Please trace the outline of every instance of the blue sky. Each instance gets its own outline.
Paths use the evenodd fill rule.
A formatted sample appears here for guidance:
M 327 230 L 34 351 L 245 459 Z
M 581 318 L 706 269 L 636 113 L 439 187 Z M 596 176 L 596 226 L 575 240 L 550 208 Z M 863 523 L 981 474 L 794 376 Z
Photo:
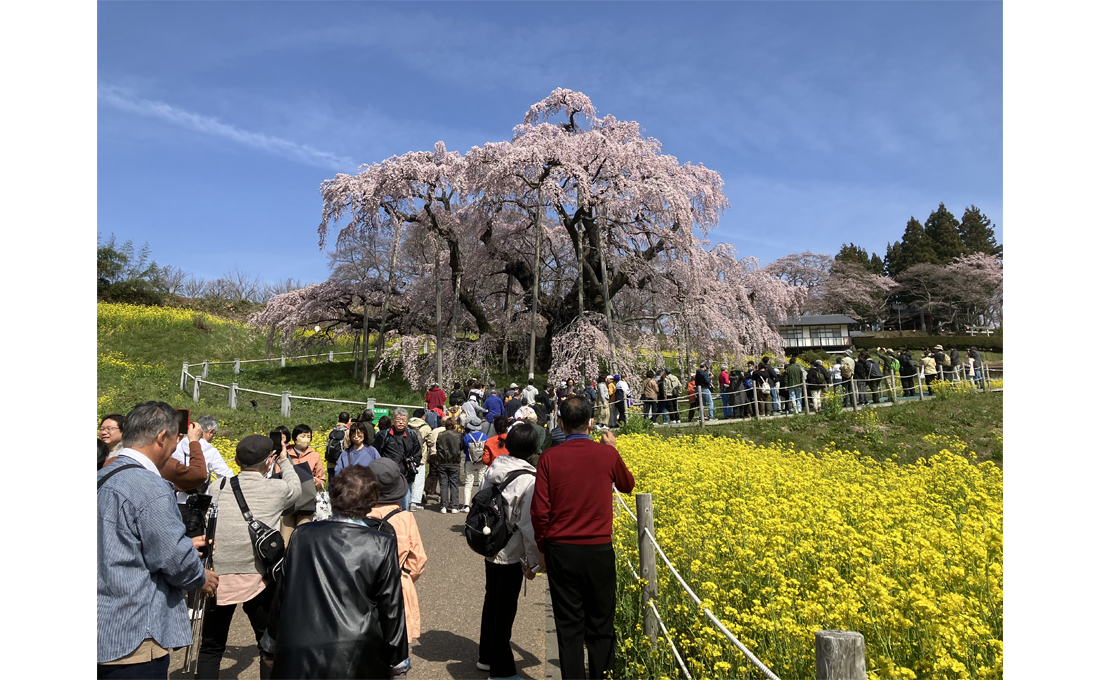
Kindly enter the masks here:
M 98 4 L 98 233 L 150 244 L 159 264 L 174 264 L 209 279 L 236 267 L 271 281 L 291 277 L 317 282 L 328 276 L 316 233 L 321 211 L 318 185 L 333 174 L 442 141 L 453 151 L 508 138 L 529 106 L 561 86 L 589 95 L 600 113 L 637 121 L 672 155 L 720 171 L 731 205 L 710 240 L 732 242 L 742 254 L 766 260 L 805 250 L 834 254 L 848 240 L 883 255 L 887 241 L 899 239 L 910 214 L 922 222 L 941 201 L 958 217 L 973 202 L 1002 228 L 1002 6 L 998 3 L 444 3 L 116 3 Z

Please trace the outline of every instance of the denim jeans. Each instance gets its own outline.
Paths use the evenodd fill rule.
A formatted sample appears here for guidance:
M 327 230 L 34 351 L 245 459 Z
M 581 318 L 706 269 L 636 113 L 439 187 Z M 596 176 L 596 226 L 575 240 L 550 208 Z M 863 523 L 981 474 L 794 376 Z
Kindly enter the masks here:
M 772 413 L 780 413 L 779 392 L 778 387 L 770 387 L 770 390 L 772 402 Z
M 709 419 L 714 419 L 714 405 L 711 390 L 708 388 L 701 388 L 700 391 L 704 411 Z
M 794 413 L 801 413 L 802 409 L 801 403 L 802 399 L 802 388 L 800 387 L 789 387 L 788 390 L 789 396 L 794 408 Z
M 729 406 L 730 402 L 731 394 L 723 391 L 720 395 L 723 407 L 723 414 L 726 419 L 732 418 L 732 407 Z

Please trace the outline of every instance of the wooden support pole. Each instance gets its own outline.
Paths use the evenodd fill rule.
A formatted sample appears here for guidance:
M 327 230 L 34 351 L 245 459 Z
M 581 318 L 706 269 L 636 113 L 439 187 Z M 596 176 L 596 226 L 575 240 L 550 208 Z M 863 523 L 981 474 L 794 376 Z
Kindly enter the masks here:
M 200 389 L 201 379 L 196 377 L 193 381 L 193 392 L 192 394 L 194 403 L 200 401 Z
M 642 530 L 647 529 L 651 535 L 655 536 L 652 506 L 652 495 L 648 493 L 640 493 L 635 496 L 638 521 L 639 560 L 640 576 L 647 581 L 642 588 L 642 606 L 645 611 L 644 626 L 644 632 L 649 637 L 651 646 L 656 646 L 659 629 L 656 617 L 648 605 L 650 600 L 654 600 L 655 606 L 658 593 L 655 550 L 652 542 Z
M 281 368 L 285 368 L 286 364 L 286 359 L 285 355 L 280 357 L 280 366 Z
M 237 391 L 238 389 L 238 383 L 234 382 L 230 384 L 229 397 L 229 405 L 230 409 L 236 410 L 238 405 L 237 403 L 238 399 Z
M 924 401 L 924 377 L 923 366 L 918 373 L 917 378 L 918 396 L 920 401 Z
M 209 360 L 204 360 L 202 363 L 202 371 L 201 378 L 205 380 L 208 378 L 209 364 Z
M 811 401 L 809 397 L 809 393 L 807 388 L 806 375 L 805 369 L 802 373 L 802 380 L 801 391 L 802 397 L 800 400 L 802 403 L 802 412 L 808 414 L 810 411 Z
M 291 393 L 288 391 L 282 391 L 281 410 L 281 417 L 289 417 L 291 408 Z
M 241 370 L 240 363 L 241 365 L 241 360 L 238 358 L 234 360 L 234 366 L 233 370 L 234 374 L 240 374 Z
M 188 362 L 182 362 L 182 367 L 180 381 L 180 391 L 184 391 L 186 388 L 186 381 L 189 368 Z
M 828 630 L 815 632 L 816 680 L 866 680 L 865 651 L 865 644 L 863 635 L 857 632 Z
M 333 351 L 330 350 L 328 353 L 328 363 L 333 363 L 334 359 L 333 356 Z
M 753 406 L 755 418 L 758 419 L 760 418 L 758 394 L 758 391 L 755 384 L 755 381 L 753 381 L 753 386 L 751 390 L 753 398 Z

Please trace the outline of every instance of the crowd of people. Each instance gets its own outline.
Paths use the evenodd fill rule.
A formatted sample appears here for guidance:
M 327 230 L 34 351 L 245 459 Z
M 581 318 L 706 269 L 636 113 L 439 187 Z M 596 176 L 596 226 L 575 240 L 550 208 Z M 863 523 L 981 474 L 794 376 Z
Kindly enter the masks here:
M 110 414 L 101 419 L 98 450 L 97 676 L 103 678 L 167 677 L 170 650 L 193 645 L 189 609 L 200 591 L 208 596 L 197 654 L 196 678 L 217 678 L 234 613 L 240 604 L 255 634 L 262 677 L 402 678 L 411 668 L 409 645 L 421 632 L 416 583 L 429 561 L 414 515 L 435 495 L 440 513 L 468 512 L 478 491 L 500 487 L 511 537 L 502 550 L 486 557 L 477 667 L 493 678 L 517 677 L 510 642 L 522 581 L 546 573 L 556 625 L 563 678 L 585 678 L 585 649 L 590 677 L 606 677 L 614 668 L 615 560 L 611 545 L 612 486 L 629 493 L 635 484 L 608 431 L 595 443 L 592 403 L 587 397 L 511 385 L 505 392 L 474 381 L 445 395 L 433 384 L 421 410 L 397 409 L 374 422 L 374 412 L 340 413 L 322 452 L 312 449 L 313 430 L 304 424 L 245 437 L 234 450 L 235 474 L 211 442 L 219 423 L 205 415 L 179 433 L 179 412 L 165 402 L 142 402 L 126 415 Z M 218 504 L 216 534 L 210 546 L 192 508 L 202 496 Z M 262 546 L 282 540 L 278 565 Z M 331 514 L 320 512 L 326 495 Z
M 615 563 L 611 545 L 611 486 L 630 493 L 635 481 L 616 450 L 612 429 L 623 425 L 636 397 L 623 375 L 608 375 L 602 380 L 498 386 L 473 379 L 455 383 L 449 395 L 436 383 L 425 394 L 423 407 L 384 414 L 340 412 L 320 451 L 313 449 L 314 430 L 306 423 L 245 437 L 232 453 L 240 473 L 234 473 L 212 442 L 220 424 L 210 415 L 180 426 L 179 412 L 165 402 L 143 402 L 128 413 L 103 416 L 98 441 L 98 678 L 167 677 L 169 650 L 193 645 L 188 612 L 196 592 L 209 597 L 197 651 L 197 678 L 217 678 L 234 613 L 240 604 L 255 634 L 263 677 L 401 677 L 412 667 L 408 644 L 422 633 L 416 585 L 429 560 L 414 514 L 432 504 L 441 513 L 469 513 L 477 492 L 501 485 L 511 537 L 504 549 L 485 558 L 485 585 L 477 665 L 492 678 L 515 677 L 516 667 L 509 644 L 522 580 L 546 572 L 556 625 L 563 678 L 583 678 L 586 646 L 590 677 L 603 677 L 614 668 Z M 704 364 L 682 378 L 665 369 L 647 371 L 639 390 L 643 416 L 660 422 L 820 410 L 824 390 L 837 389 L 847 405 L 875 403 L 897 388 L 907 397 L 942 380 L 983 381 L 982 354 L 936 345 L 918 357 L 906 349 L 841 354 L 832 365 L 750 361 L 742 368 Z M 215 544 L 207 547 L 196 500 L 207 497 L 219 506 Z M 265 539 L 280 544 L 281 563 L 274 567 L 258 547 Z M 209 567 L 199 556 L 213 550 Z M 602 430 L 599 444 L 589 437 Z

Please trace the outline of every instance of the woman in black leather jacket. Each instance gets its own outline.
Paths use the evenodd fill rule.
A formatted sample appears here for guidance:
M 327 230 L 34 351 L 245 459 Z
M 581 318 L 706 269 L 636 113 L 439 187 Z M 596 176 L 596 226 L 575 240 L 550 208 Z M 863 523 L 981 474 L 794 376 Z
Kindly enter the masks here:
M 370 527 L 364 520 L 378 498 L 378 481 L 373 471 L 363 466 L 350 466 L 334 479 L 330 488 L 333 517 L 329 520 L 302 524 L 293 535 L 285 556 L 284 574 L 277 588 L 268 634 L 275 640 L 273 678 L 390 678 L 391 668 L 409 657 L 395 537 Z

